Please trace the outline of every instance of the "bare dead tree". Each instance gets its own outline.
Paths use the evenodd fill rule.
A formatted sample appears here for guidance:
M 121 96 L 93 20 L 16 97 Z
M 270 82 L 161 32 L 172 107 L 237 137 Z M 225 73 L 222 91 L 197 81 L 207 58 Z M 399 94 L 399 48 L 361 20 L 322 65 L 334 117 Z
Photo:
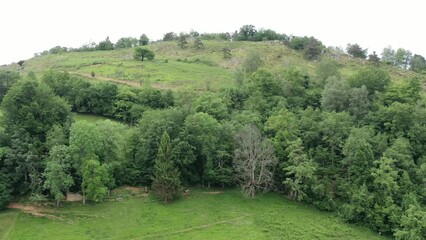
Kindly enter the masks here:
M 237 135 L 237 144 L 238 148 L 235 150 L 234 165 L 238 180 L 240 181 L 241 187 L 246 196 L 253 198 L 258 191 L 268 191 L 273 183 L 273 176 L 274 168 L 277 164 L 278 161 L 275 155 L 273 145 L 266 139 L 262 137 L 258 128 L 253 125 L 246 125 Z

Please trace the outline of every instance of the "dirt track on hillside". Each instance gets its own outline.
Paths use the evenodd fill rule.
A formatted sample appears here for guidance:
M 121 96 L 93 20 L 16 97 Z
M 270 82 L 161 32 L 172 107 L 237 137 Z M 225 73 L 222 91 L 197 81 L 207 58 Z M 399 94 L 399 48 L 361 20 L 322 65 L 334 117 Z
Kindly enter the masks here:
M 25 205 L 18 203 L 10 203 L 8 206 L 9 209 L 18 209 L 26 213 L 28 213 L 34 216 L 39 217 L 45 217 L 51 219 L 57 220 L 61 220 L 63 219 L 54 215 L 48 214 L 49 211 L 42 208 L 38 206 Z
M 138 82 L 135 82 L 133 81 L 116 79 L 104 76 L 98 76 L 92 77 L 91 74 L 84 73 L 70 72 L 70 74 L 82 76 L 91 79 L 105 81 L 111 82 L 128 85 L 130 86 L 137 87 L 141 86 L 142 85 Z

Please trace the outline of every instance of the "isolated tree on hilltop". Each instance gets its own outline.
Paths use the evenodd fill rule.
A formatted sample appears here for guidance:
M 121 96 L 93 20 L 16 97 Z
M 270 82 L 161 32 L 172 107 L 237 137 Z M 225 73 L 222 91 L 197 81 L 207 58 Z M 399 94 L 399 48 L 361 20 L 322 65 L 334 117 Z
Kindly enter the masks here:
M 148 45 L 149 41 L 149 39 L 146 34 L 142 34 L 139 39 L 139 45 L 142 46 Z
M 241 185 L 241 187 L 246 196 L 253 198 L 255 197 L 256 193 L 262 190 L 265 191 L 269 190 L 273 182 L 273 172 L 278 160 L 275 155 L 273 145 L 266 139 L 262 137 L 258 128 L 253 125 L 246 125 L 237 135 L 237 144 L 238 148 L 235 150 L 234 163 L 234 167 Z
M 363 49 L 357 44 L 348 44 L 346 49 L 348 54 L 353 57 L 358 58 L 360 58 L 365 59 L 367 56 L 367 49 Z
M 149 60 L 153 60 L 155 56 L 154 52 L 146 48 L 137 47 L 134 51 L 134 59 L 144 61 L 145 57 L 146 58 Z
M 163 37 L 163 41 L 172 41 L 176 39 L 177 37 L 175 33 L 173 32 L 170 32 L 166 33 Z
M 154 169 L 154 173 L 152 185 L 154 192 L 157 197 L 165 202 L 171 200 L 177 196 L 181 188 L 180 175 L 178 169 L 174 166 L 172 149 L 169 134 L 166 132 L 164 132 L 160 141 L 157 157 L 155 161 Z
M 251 25 L 245 25 L 241 27 L 239 32 L 238 35 L 238 40 L 243 41 L 250 41 L 254 40 L 255 36 L 257 32 L 255 26 Z

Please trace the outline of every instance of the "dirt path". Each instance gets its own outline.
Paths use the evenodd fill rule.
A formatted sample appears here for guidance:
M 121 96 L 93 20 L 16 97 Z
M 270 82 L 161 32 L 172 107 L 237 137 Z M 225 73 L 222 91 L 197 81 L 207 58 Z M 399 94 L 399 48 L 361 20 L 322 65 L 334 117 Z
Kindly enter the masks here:
M 18 203 L 10 203 L 8 206 L 8 208 L 13 209 L 18 209 L 26 213 L 28 213 L 34 216 L 39 217 L 45 217 L 49 219 L 58 220 L 63 220 L 63 219 L 54 215 L 46 213 L 49 212 L 53 212 L 40 208 L 42 207 L 35 206 L 25 205 Z
M 77 75 L 85 77 L 89 79 L 93 79 L 98 80 L 111 82 L 128 85 L 129 86 L 137 87 L 141 86 L 141 84 L 137 82 L 126 80 L 115 79 L 113 78 L 102 76 L 96 76 L 93 78 L 90 74 L 84 73 L 70 72 L 70 74 L 75 75 Z
M 153 238 L 157 239 L 159 237 L 163 237 L 176 234 L 179 234 L 192 231 L 194 230 L 198 230 L 207 228 L 218 225 L 225 224 L 229 224 L 233 221 L 242 219 L 248 216 L 245 214 L 242 216 L 230 219 L 220 221 L 208 224 L 201 225 L 187 228 L 175 231 L 159 233 L 155 234 L 148 234 L 138 238 L 129 239 L 132 240 L 136 240 L 149 238 Z

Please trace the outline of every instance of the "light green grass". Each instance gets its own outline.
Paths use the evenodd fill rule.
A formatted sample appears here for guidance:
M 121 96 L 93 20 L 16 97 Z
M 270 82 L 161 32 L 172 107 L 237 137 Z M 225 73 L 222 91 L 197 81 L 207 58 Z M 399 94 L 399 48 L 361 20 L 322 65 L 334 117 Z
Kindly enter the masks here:
M 0 239 L 9 239 L 8 236 L 9 232 L 13 229 L 14 226 L 19 213 L 18 211 L 10 210 L 6 210 L 8 211 L 1 212 L 0 215 Z
M 101 204 L 88 205 L 72 204 L 52 213 L 63 220 L 52 220 L 44 218 L 37 218 L 21 212 L 7 239 L 19 240 L 24 239 L 135 239 L 386 239 L 366 229 L 343 223 L 336 217 L 329 213 L 321 212 L 310 207 L 285 200 L 280 195 L 270 194 L 252 199 L 244 199 L 237 190 L 230 190 L 218 195 L 206 194 L 201 190 L 193 190 L 189 198 L 183 198 L 171 204 L 163 204 L 149 197 L 130 197 L 120 202 L 108 202 Z M 13 218 L 6 213 L 0 213 L 0 219 Z
M 86 114 L 76 113 L 72 113 L 72 118 L 73 116 L 74 121 L 85 121 L 94 123 L 94 122 L 106 120 L 116 121 L 116 120 L 101 116 L 93 114 Z

